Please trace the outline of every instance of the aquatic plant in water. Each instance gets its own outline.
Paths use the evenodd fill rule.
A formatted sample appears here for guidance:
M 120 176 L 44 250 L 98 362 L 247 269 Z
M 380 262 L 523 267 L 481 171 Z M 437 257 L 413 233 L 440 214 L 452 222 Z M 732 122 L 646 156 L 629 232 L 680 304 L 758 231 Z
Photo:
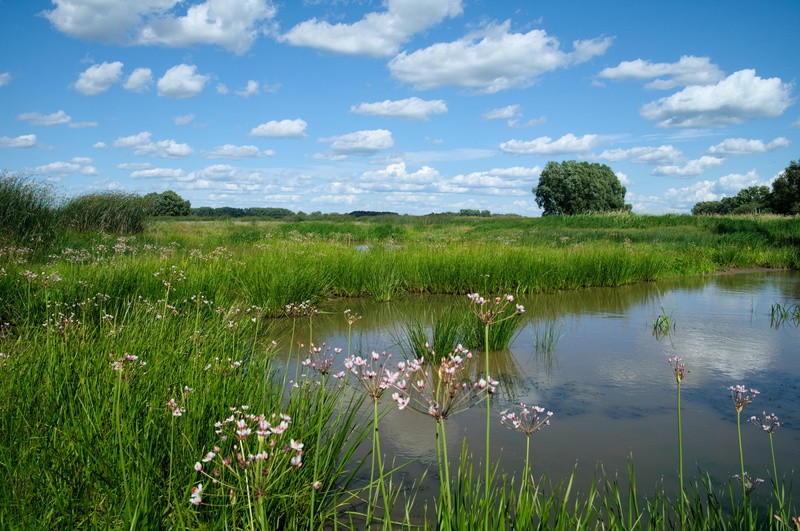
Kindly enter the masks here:
M 521 488 L 525 489 L 531 479 L 530 468 L 530 439 L 532 434 L 550 425 L 550 420 L 553 415 L 553 411 L 548 411 L 544 408 L 536 405 L 530 406 L 520 402 L 518 411 L 502 410 L 500 420 L 501 424 L 510 429 L 518 431 L 522 433 L 526 436 L 526 446 L 524 470 L 524 474 Z
M 742 496 L 744 500 L 750 493 L 762 480 L 751 480 L 745 469 L 743 454 L 743 449 L 741 431 L 741 412 L 760 392 L 756 389 L 750 388 L 749 390 L 742 384 L 728 387 L 737 415 L 737 429 L 739 450 L 740 466 L 740 474 L 733 476 L 741 483 Z

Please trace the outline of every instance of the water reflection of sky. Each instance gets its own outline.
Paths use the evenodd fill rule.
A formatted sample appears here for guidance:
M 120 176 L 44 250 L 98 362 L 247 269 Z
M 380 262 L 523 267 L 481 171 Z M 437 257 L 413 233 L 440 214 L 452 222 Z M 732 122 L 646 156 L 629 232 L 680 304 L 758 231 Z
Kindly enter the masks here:
M 666 359 L 681 355 L 689 371 L 683 383 L 684 452 L 687 475 L 695 475 L 698 467 L 723 482 L 739 469 L 734 414 L 727 387 L 742 383 L 762 392 L 742 416 L 746 419 L 763 411 L 775 412 L 784 424 L 775 435 L 776 458 L 782 473 L 800 472 L 800 328 L 791 323 L 771 327 L 770 310 L 773 304 L 800 304 L 800 275 L 789 273 L 763 273 L 719 276 L 672 283 L 652 283 L 613 289 L 588 290 L 527 297 L 525 324 L 503 360 L 503 366 L 514 368 L 493 405 L 492 454 L 505 472 L 515 473 L 524 454 L 524 437 L 499 426 L 499 411 L 518 401 L 541 405 L 555 412 L 551 427 L 534 435 L 534 471 L 561 480 L 578 464 L 578 480 L 590 481 L 600 461 L 608 472 L 626 474 L 628 457 L 632 454 L 640 486 L 650 486 L 663 479 L 666 488 L 674 487 L 677 457 L 674 378 Z M 410 318 L 423 319 L 434 311 L 467 305 L 463 297 L 410 298 L 386 304 L 350 300 L 339 303 L 365 316 L 354 327 L 354 349 L 392 351 L 400 358 L 404 323 Z M 435 476 L 435 440 L 432 420 L 406 411 L 391 411 L 380 429 L 385 450 L 397 456 L 398 462 L 409 461 L 409 475 L 428 467 L 428 476 Z M 448 442 L 453 456 L 459 454 L 464 436 L 472 455 L 483 456 L 484 408 L 480 406 L 448 420 Z M 768 437 L 751 426 L 744 429 L 745 458 L 749 469 L 762 478 L 771 466 Z M 346 326 L 333 309 L 328 318 L 315 323 L 315 331 L 332 346 L 347 345 Z M 553 353 L 536 352 L 536 336 L 551 323 L 558 334 Z M 669 315 L 675 330 L 660 339 L 653 336 L 653 322 L 662 312 Z

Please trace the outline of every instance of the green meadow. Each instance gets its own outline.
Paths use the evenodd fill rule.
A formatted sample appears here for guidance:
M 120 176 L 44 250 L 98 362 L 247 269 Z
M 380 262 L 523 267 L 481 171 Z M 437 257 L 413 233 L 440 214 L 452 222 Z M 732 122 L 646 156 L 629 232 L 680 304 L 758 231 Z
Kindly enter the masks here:
M 470 462 L 466 445 L 460 460 L 439 452 L 436 478 L 406 478 L 402 463 L 381 451 L 378 429 L 387 408 L 415 406 L 434 417 L 437 442 L 446 440 L 447 417 L 462 407 L 486 407 L 485 442 L 502 419 L 491 408 L 491 378 L 478 367 L 488 381 L 464 383 L 470 358 L 459 352 L 402 365 L 341 345 L 315 345 L 313 319 L 333 299 L 363 297 L 390 302 L 411 294 L 460 294 L 474 322 L 471 349 L 491 355 L 490 333 L 511 338 L 518 312 L 507 296 L 620 285 L 752 268 L 800 269 L 800 218 L 608 215 L 470 218 L 444 215 L 359 218 L 331 216 L 302 221 L 150 219 L 139 233 L 110 225 L 100 232 L 96 220 L 45 231 L 37 241 L 34 228 L 0 246 L 0 527 L 7 529 L 361 529 L 365 528 L 512 529 L 793 529 L 792 518 L 800 512 L 778 470 L 761 488 L 770 494 L 755 504 L 745 483 L 712 484 L 710 478 L 683 484 L 678 494 L 636 487 L 634 461 L 622 482 L 600 473 L 587 492 L 575 490 L 570 478 L 530 478 L 528 455 L 515 476 L 500 475 L 482 455 Z M 409 322 L 408 341 L 421 357 L 430 352 L 419 326 Z M 524 416 L 534 437 L 547 418 L 531 410 Z M 421 501 L 417 490 L 427 482 L 436 485 L 436 501 Z M 291 340 L 278 341 L 278 330 L 292 329 Z M 453 324 L 442 322 L 441 335 L 452 334 Z M 665 464 L 665 474 L 680 473 L 676 464 Z M 344 315 L 352 330 L 360 316 Z M 675 367 L 680 414 L 680 373 Z M 487 296 L 485 300 L 465 297 L 472 292 Z

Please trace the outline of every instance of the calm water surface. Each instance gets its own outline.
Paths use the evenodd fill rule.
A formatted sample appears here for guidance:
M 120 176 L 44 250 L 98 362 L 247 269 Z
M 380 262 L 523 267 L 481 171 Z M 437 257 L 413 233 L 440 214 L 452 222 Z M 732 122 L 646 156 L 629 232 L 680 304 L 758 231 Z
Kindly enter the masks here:
M 632 456 L 640 492 L 651 493 L 660 481 L 669 492 L 677 489 L 676 383 L 667 358 L 681 355 L 688 371 L 682 385 L 682 406 L 685 476 L 694 479 L 700 470 L 709 472 L 719 486 L 739 471 L 736 418 L 728 386 L 742 384 L 762 392 L 742 413 L 743 421 L 764 411 L 777 414 L 784 425 L 773 436 L 780 475 L 793 475 L 800 467 L 800 329 L 795 322 L 774 323 L 770 315 L 773 305 L 792 306 L 800 303 L 800 274 L 771 272 L 724 275 L 673 282 L 650 283 L 611 289 L 593 289 L 527 297 L 520 301 L 527 308 L 524 323 L 508 351 L 492 354 L 493 375 L 502 375 L 502 386 L 493 401 L 492 453 L 502 472 L 518 475 L 524 459 L 524 436 L 499 425 L 500 411 L 519 402 L 540 405 L 554 412 L 551 426 L 532 436 L 532 473 L 560 481 L 575 469 L 579 487 L 585 488 L 601 464 L 607 474 L 627 475 L 628 459 Z M 341 313 L 346 307 L 363 316 L 353 327 L 353 346 L 361 351 L 389 351 L 402 360 L 405 326 L 412 320 L 429 320 L 433 313 L 467 308 L 466 297 L 414 297 L 383 304 L 356 300 L 338 301 L 328 314 L 314 318 L 314 335 L 318 343 L 347 348 L 347 325 Z M 411 411 L 398 411 L 386 396 L 384 405 L 391 410 L 381 425 L 382 448 L 399 463 L 408 463 L 403 474 L 413 480 L 427 469 L 430 486 L 437 485 L 433 420 Z M 464 436 L 478 471 L 484 452 L 485 405 L 480 405 L 446 420 L 453 464 L 457 462 Z M 743 426 L 745 464 L 750 474 L 767 479 L 771 464 L 768 435 L 748 424 Z M 659 315 L 668 315 L 674 328 L 669 335 L 653 336 L 653 323 Z M 551 353 L 537 347 L 537 340 L 550 328 L 557 333 Z M 476 370 L 482 371 L 483 361 L 476 361 Z

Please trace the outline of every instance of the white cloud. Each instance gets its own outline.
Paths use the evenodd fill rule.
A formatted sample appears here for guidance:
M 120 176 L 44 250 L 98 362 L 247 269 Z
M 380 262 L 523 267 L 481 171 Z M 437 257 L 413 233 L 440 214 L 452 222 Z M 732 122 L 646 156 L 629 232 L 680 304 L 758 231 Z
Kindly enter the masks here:
M 94 121 L 91 121 L 87 122 L 70 122 L 68 126 L 70 128 L 75 129 L 92 127 L 96 127 L 99 125 L 98 122 Z
M 778 137 L 766 144 L 759 139 L 729 138 L 720 143 L 709 148 L 709 152 L 714 154 L 735 156 L 738 155 L 749 155 L 762 153 L 776 149 L 780 147 L 785 147 L 789 146 L 790 142 L 786 137 Z
M 89 157 L 73 157 L 71 160 L 72 163 L 87 165 L 92 163 L 93 159 Z
M 117 168 L 125 170 L 140 170 L 150 168 L 152 165 L 149 163 L 118 163 Z
M 425 189 L 433 185 L 440 177 L 439 172 L 430 166 L 423 166 L 415 172 L 408 172 L 405 162 L 397 162 L 389 165 L 382 169 L 364 172 L 360 177 L 360 184 L 365 190 L 374 191 L 417 191 Z M 333 190 L 340 193 L 340 190 Z
M 599 156 L 599 158 L 613 162 L 629 159 L 634 163 L 647 164 L 674 164 L 680 161 L 682 157 L 681 151 L 670 145 L 663 145 L 656 147 L 636 147 L 628 149 L 615 149 L 603 151 Z
M 755 186 L 765 186 L 770 183 L 761 179 L 754 169 L 745 174 L 728 174 L 717 180 L 703 180 L 681 188 L 669 188 L 664 195 L 664 200 L 668 203 L 674 205 L 676 210 L 688 211 L 697 203 L 703 201 L 717 201 L 723 198 L 735 195 L 744 188 Z
M 489 110 L 480 116 L 485 120 L 503 119 L 510 120 L 521 116 L 521 106 L 516 104 Z
M 60 110 L 53 114 L 46 115 L 36 112 L 22 113 L 18 115 L 17 119 L 19 120 L 26 121 L 32 125 L 39 125 L 48 126 L 66 124 L 71 121 L 71 117 L 62 110 Z
M 416 97 L 399 100 L 385 100 L 381 102 L 369 103 L 363 103 L 351 107 L 350 111 L 354 113 L 388 117 L 395 117 L 425 121 L 429 120 L 429 114 L 442 114 L 447 112 L 447 107 L 444 100 L 423 100 Z
M 719 186 L 720 189 L 730 195 L 735 195 L 742 189 L 754 186 L 765 186 L 770 184 L 769 181 L 762 180 L 755 170 L 752 170 L 746 174 L 729 174 L 722 177 L 718 180 Z
M 4 136 L 0 137 L 0 148 L 28 148 L 36 146 L 37 138 L 35 134 L 29 134 L 27 135 L 23 135 L 13 138 Z
M 146 169 L 134 171 L 130 174 L 131 178 L 138 179 L 164 178 L 173 179 L 179 179 L 185 176 L 185 171 L 181 169 L 163 168 L 153 168 L 151 169 Z
M 258 125 L 250 131 L 250 136 L 257 137 L 282 138 L 305 138 L 307 123 L 301 119 L 285 119 L 278 121 L 274 120 Z
M 80 165 L 72 162 L 57 161 L 45 165 L 37 166 L 33 171 L 38 174 L 67 174 L 76 172 L 80 169 Z
M 500 145 L 500 149 L 505 152 L 518 155 L 532 154 L 541 155 L 553 155 L 579 153 L 583 153 L 591 150 L 601 143 L 602 139 L 599 135 L 593 134 L 588 134 L 581 137 L 577 137 L 572 134 L 567 134 L 554 141 L 550 137 L 546 136 L 540 137 L 530 141 L 525 141 L 512 139 Z
M 605 68 L 599 73 L 599 77 L 617 81 L 628 79 L 643 80 L 656 79 L 645 86 L 649 88 L 668 89 L 678 86 L 699 85 L 707 85 L 716 83 L 724 77 L 724 73 L 706 57 L 682 56 L 677 63 L 653 63 L 640 59 L 629 61 L 624 61 L 615 67 Z
M 247 98 L 260 94 L 259 87 L 259 82 L 254 80 L 248 80 L 245 88 L 236 92 L 236 94 L 242 97 Z
M 390 61 L 389 68 L 393 76 L 421 90 L 445 86 L 455 86 L 473 89 L 486 93 L 494 93 L 502 90 L 530 85 L 537 76 L 550 71 L 588 60 L 593 56 L 603 54 L 612 42 L 610 38 L 593 41 L 575 41 L 573 53 L 562 51 L 559 41 L 542 30 L 533 30 L 527 33 L 509 33 L 509 21 L 499 25 L 493 23 L 482 31 L 448 43 L 438 43 L 411 53 L 402 52 Z
M 177 8 L 188 3 L 177 0 L 138 0 L 134 1 L 110 0 L 54 0 L 56 8 L 42 13 L 57 30 L 76 38 L 119 44 L 159 44 L 176 47 L 200 44 L 218 45 L 237 54 L 249 50 L 262 28 L 263 23 L 274 16 L 275 9 L 268 0 L 209 0 L 188 5 L 184 14 L 177 14 Z
M 306 46 L 340 54 L 363 55 L 375 57 L 386 57 L 396 54 L 401 46 L 412 35 L 433 26 L 448 17 L 454 17 L 462 13 L 461 0 L 388 0 L 386 4 L 387 10 L 381 13 L 369 13 L 361 20 L 352 24 L 334 24 L 316 19 L 307 20 L 295 26 L 279 39 L 296 46 Z
M 108 146 L 105 142 L 99 141 L 93 145 L 94 148 L 99 149 L 106 149 Z
M 119 61 L 116 61 L 111 63 L 105 62 L 101 64 L 95 64 L 83 71 L 74 85 L 75 89 L 84 95 L 91 96 L 99 94 L 107 90 L 113 85 L 119 82 L 122 73 L 123 63 Z
M 193 65 L 181 64 L 169 69 L 157 83 L 158 92 L 159 96 L 163 96 L 183 99 L 195 96 L 201 92 L 210 76 L 196 73 L 197 67 Z
M 80 173 L 84 175 L 94 176 L 99 174 L 98 170 L 93 166 L 89 165 L 85 166 L 80 169 Z
M 342 135 L 319 139 L 319 142 L 330 143 L 333 152 L 340 155 L 352 154 L 359 155 L 366 155 L 373 154 L 382 150 L 392 148 L 394 145 L 391 132 L 383 129 L 376 130 L 364 130 Z
M 190 123 L 194 120 L 195 116 L 192 112 L 188 114 L 176 116 L 173 119 L 174 124 L 179 125 L 186 125 Z
M 691 160 L 682 166 L 676 165 L 664 165 L 655 167 L 652 173 L 655 175 L 670 176 L 668 175 L 681 176 L 694 176 L 702 174 L 708 169 L 719 165 L 723 163 L 725 159 L 719 157 L 703 156 L 698 159 Z
M 782 82 L 780 78 L 763 79 L 757 76 L 754 70 L 740 70 L 714 85 L 698 86 L 689 86 L 677 93 L 644 105 L 640 111 L 643 117 L 657 122 L 659 127 L 716 127 L 742 123 L 749 120 L 780 116 L 791 103 L 791 85 Z
M 5 71 L 7 72 L 0 73 L 0 87 L 4 86 L 10 83 L 12 77 L 10 73 L 11 72 Z
M 114 143 L 114 147 L 133 148 L 136 155 L 143 156 L 154 156 L 164 158 L 174 158 L 186 156 L 193 153 L 193 149 L 187 144 L 183 143 L 179 143 L 174 140 L 161 140 L 154 142 L 151 139 L 151 133 L 147 131 L 125 137 L 119 137 Z
M 222 83 L 218 83 L 216 86 L 216 92 L 219 94 L 223 95 L 228 94 L 229 90 L 227 86 L 226 85 Z
M 125 89 L 136 92 L 144 92 L 148 90 L 153 81 L 152 71 L 148 68 L 137 68 L 129 75 L 123 86 Z
M 261 156 L 260 150 L 257 146 L 249 145 L 238 146 L 230 144 L 226 144 L 224 145 L 215 147 L 215 148 L 208 152 L 204 152 L 203 156 L 207 158 L 238 159 L 252 158 Z
M 490 170 L 457 175 L 451 179 L 451 183 L 457 185 L 472 188 L 486 188 L 499 191 L 504 189 L 506 194 L 511 190 L 523 191 L 528 194 L 541 173 L 541 167 L 535 166 L 530 168 L 522 167 L 499 168 Z
M 144 44 L 160 44 L 173 47 L 186 47 L 199 44 L 216 45 L 238 54 L 242 54 L 251 48 L 259 34 L 264 30 L 263 23 L 274 17 L 276 10 L 268 0 L 208 0 L 202 3 L 189 6 L 185 15 L 177 17 L 169 16 L 152 17 L 138 34 L 137 43 Z

